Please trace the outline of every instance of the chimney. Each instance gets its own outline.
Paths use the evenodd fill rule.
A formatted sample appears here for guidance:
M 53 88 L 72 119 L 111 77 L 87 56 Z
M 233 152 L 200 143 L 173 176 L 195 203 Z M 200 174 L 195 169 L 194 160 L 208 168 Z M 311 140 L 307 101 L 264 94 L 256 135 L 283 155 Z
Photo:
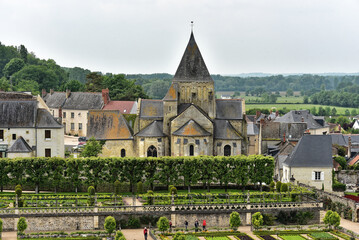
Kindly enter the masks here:
M 279 111 L 277 109 L 275 113 L 276 117 L 280 116 L 279 115 Z
M 71 93 L 71 90 L 67 89 L 66 90 L 66 99 L 70 97 Z
M 45 97 L 47 93 L 46 90 L 47 89 L 42 89 L 42 95 L 41 95 L 43 99 Z
M 110 100 L 109 94 L 109 90 L 108 88 L 106 89 L 102 89 L 102 96 L 104 104 L 105 105 L 107 105 L 108 104 Z
M 304 117 L 302 117 L 301 120 L 301 122 L 304 122 Z
M 52 89 L 50 89 L 50 94 L 51 96 L 54 92 L 54 90 Z
M 260 117 L 261 113 L 261 112 L 257 110 L 256 113 L 256 119 L 258 119 Z
M 347 155 L 349 159 L 351 156 L 351 150 L 352 146 L 351 137 L 350 135 L 348 138 L 348 152 Z

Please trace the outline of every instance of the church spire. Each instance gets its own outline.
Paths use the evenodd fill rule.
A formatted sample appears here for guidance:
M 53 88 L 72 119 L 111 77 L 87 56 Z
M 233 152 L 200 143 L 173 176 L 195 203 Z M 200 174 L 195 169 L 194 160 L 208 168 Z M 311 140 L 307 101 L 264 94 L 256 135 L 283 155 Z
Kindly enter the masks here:
M 191 23 L 191 33 L 189 41 L 182 58 L 174 77 L 173 81 L 214 81 L 211 77 L 204 61 L 197 44 L 194 37 L 193 30 L 193 20 Z

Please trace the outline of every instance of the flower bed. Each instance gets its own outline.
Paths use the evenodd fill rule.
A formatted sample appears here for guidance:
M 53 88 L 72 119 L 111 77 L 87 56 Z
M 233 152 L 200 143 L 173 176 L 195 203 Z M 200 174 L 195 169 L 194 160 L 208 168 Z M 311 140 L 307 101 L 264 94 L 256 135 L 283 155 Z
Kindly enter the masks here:
M 319 232 L 317 233 L 311 233 L 310 236 L 311 237 L 315 240 L 335 240 L 339 239 L 330 234 L 326 232 Z
M 279 235 L 280 238 L 284 240 L 303 240 L 307 239 L 303 237 L 298 234 L 294 235 Z
M 253 240 L 250 236 L 246 235 L 238 235 L 234 237 L 237 239 L 242 240 Z
M 262 236 L 263 235 L 259 236 L 261 239 L 266 240 L 277 240 L 275 238 L 269 235 L 264 235 Z
M 223 237 L 205 237 L 206 240 L 228 240 L 230 239 L 226 236 L 221 236 Z

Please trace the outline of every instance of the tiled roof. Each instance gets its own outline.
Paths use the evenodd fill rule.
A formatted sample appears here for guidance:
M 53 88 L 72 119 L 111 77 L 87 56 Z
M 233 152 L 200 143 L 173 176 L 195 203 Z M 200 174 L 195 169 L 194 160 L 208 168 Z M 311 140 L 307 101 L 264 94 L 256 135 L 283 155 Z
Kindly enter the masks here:
M 216 99 L 216 118 L 219 119 L 235 120 L 239 120 L 243 119 L 242 100 L 240 99 L 228 99 L 230 100 L 222 99 Z
M 193 33 L 191 33 L 190 39 L 184 53 L 180 63 L 173 79 L 173 82 L 178 81 L 209 81 L 214 82 L 210 75 L 199 49 L 194 37 Z
M 37 102 L 32 100 L 28 101 L 9 101 L 5 100 L 5 101 L 0 100 L 0 128 L 23 127 L 35 127 L 36 115 L 37 106 Z
M 172 135 L 179 136 L 208 136 L 212 134 L 208 132 L 196 122 L 193 120 L 189 120 L 189 121 L 184 124 L 184 125 L 174 132 L 173 133 Z
M 56 121 L 54 117 L 45 109 L 37 109 L 37 114 L 36 127 L 39 128 L 60 128 L 64 127 L 60 123 Z
M 318 121 L 315 120 L 314 116 L 311 114 L 310 114 L 308 110 L 291 110 L 291 111 L 281 117 L 275 119 L 275 122 L 290 123 L 294 123 L 303 122 L 307 123 L 307 128 L 310 129 L 314 129 L 326 127 L 328 126 L 327 124 L 323 123 L 325 125 L 321 125 L 321 124 L 317 121 L 321 122 L 323 121 L 319 118 L 318 117 Z
M 117 110 L 89 110 L 89 117 L 87 131 L 87 138 L 94 137 L 98 140 L 106 140 L 127 139 L 132 139 L 133 137 L 132 129 L 131 128 L 121 113 Z
M 155 100 L 143 99 L 141 100 L 140 113 L 140 118 L 155 119 L 162 119 L 163 117 L 163 101 L 161 100 Z
M 355 157 L 350 160 L 349 159 L 348 165 L 351 166 L 352 166 L 359 162 L 359 155 L 358 153 Z
M 141 137 L 163 137 L 167 136 L 163 133 L 163 122 L 161 121 L 153 121 L 153 122 L 144 128 L 139 132 L 136 135 L 136 136 Z
M 25 140 L 21 137 L 20 136 L 8 150 L 8 152 L 16 153 L 25 152 L 32 152 L 32 150 L 31 148 Z
M 102 109 L 105 110 L 118 110 L 123 114 L 136 114 L 137 102 L 135 101 L 111 101 Z
M 236 140 L 243 139 L 242 137 L 235 129 L 230 123 L 228 120 L 217 120 L 216 118 L 214 126 L 214 137 L 217 139 Z
M 332 141 L 331 136 L 327 135 L 304 135 L 300 140 L 291 153 L 287 158 L 283 164 L 290 167 L 333 167 L 332 152 Z

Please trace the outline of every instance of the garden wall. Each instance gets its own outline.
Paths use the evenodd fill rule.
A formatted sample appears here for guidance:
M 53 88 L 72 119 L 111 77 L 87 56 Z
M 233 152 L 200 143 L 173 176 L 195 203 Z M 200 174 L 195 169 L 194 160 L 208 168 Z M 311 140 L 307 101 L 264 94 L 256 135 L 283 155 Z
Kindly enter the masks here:
M 345 184 L 355 184 L 355 185 L 359 184 L 359 171 L 355 170 L 341 170 L 336 173 L 338 181 Z

